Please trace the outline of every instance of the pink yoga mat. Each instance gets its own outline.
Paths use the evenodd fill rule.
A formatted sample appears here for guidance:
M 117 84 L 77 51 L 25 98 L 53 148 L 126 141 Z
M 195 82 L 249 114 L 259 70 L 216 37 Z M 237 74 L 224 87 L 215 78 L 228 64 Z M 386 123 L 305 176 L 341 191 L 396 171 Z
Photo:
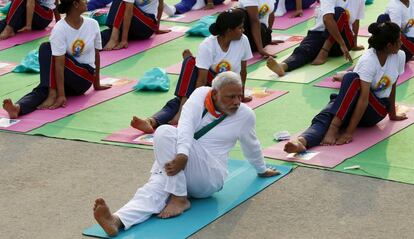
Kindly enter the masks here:
M 303 12 L 303 16 L 301 17 L 292 18 L 289 16 L 291 16 L 293 12 L 289 11 L 284 16 L 280 17 L 275 17 L 274 23 L 272 27 L 272 29 L 283 30 L 285 30 L 305 21 L 306 21 L 314 17 L 315 8 L 316 6 L 314 5 L 308 9 L 304 9 Z
M 13 62 L 0 62 L 0 76 L 8 73 L 12 71 L 18 64 Z
M 0 50 L 2 50 L 18 45 L 31 41 L 44 37 L 49 35 L 53 26 L 56 22 L 52 22 L 46 29 L 42 30 L 33 30 L 29 32 L 18 33 L 14 36 L 8 39 L 4 40 L 0 40 Z
M 134 144 L 149 145 L 153 145 L 152 138 L 152 134 L 146 134 L 143 132 L 138 130 L 131 127 L 126 128 L 114 133 L 102 140 L 107 141 Z M 263 93 L 253 93 L 253 100 L 246 104 L 253 109 L 254 109 L 281 96 L 289 92 L 284 91 L 266 90 L 265 92 L 258 90 L 255 91 Z
M 361 27 L 358 32 L 358 35 L 361 36 L 367 37 L 371 36 L 371 33 L 368 32 L 368 27 L 366 26 L 362 27 Z
M 110 51 L 100 51 L 101 61 L 101 67 L 104 67 L 124 59 L 132 56 L 136 54 L 157 46 L 163 44 L 167 42 L 175 39 L 184 35 L 185 33 L 181 31 L 180 32 L 176 31 L 172 31 L 165 34 L 158 34 L 160 35 L 155 34 L 150 38 L 146 40 L 129 41 L 127 49 L 114 50 Z
M 290 37 L 283 43 L 281 43 L 277 45 L 269 45 L 264 48 L 269 52 L 269 53 L 274 55 L 280 52 L 298 44 L 303 40 L 303 36 L 291 36 L 283 34 L 272 34 L 273 38 L 277 37 L 281 38 Z M 172 74 L 180 74 L 182 64 L 181 62 L 170 66 L 165 69 L 167 73 Z M 258 62 L 259 61 L 263 59 L 263 58 L 259 53 L 255 52 L 252 59 L 248 60 L 247 63 L 248 66 Z
M 297 162 L 305 164 L 318 166 L 322 167 L 333 168 L 347 159 L 354 156 L 396 133 L 401 130 L 414 123 L 414 108 L 411 108 L 407 113 L 408 119 L 401 121 L 390 121 L 387 116 L 383 121 L 379 122 L 376 126 L 367 128 L 358 128 L 354 135 L 352 143 L 338 146 L 318 146 L 310 149 L 308 154 L 301 155 L 303 158 L 310 157 L 306 159 L 300 159 L 301 156 L 297 156 L 297 158 L 290 158 L 287 153 L 282 150 L 287 141 L 283 141 L 263 150 L 264 156 L 269 158 L 278 159 L 286 161 Z M 292 136 L 297 138 L 298 135 Z
M 129 80 L 131 81 L 126 81 L 122 84 L 114 84 L 112 88 L 107 90 L 101 91 L 95 91 L 92 86 L 83 96 L 78 96 L 68 97 L 67 107 L 63 108 L 59 108 L 54 110 L 37 110 L 31 113 L 24 116 L 17 118 L 18 122 L 8 127 L 0 127 L 1 130 L 13 131 L 18 132 L 26 132 L 32 130 L 41 126 L 47 123 L 52 122 L 85 109 L 108 100 L 126 93 L 132 90 L 134 85 L 136 81 Z M 8 114 L 2 109 L 0 109 L 0 124 L 8 118 Z M 104 76 L 101 80 L 105 80 Z
M 410 62 L 406 63 L 405 70 L 403 74 L 398 78 L 397 82 L 397 86 L 403 83 L 408 80 L 414 76 L 414 62 L 412 61 L 408 61 Z M 341 83 L 337 81 L 333 81 L 333 79 L 332 77 L 328 77 L 314 85 L 318 87 L 333 88 L 339 89 L 341 84 Z
M 162 20 L 167 21 L 174 22 L 189 23 L 202 18 L 202 17 L 216 14 L 217 13 L 225 11 L 236 4 L 236 3 L 226 0 L 223 4 L 217 5 L 212 9 L 206 10 L 203 9 L 190 11 L 186 13 L 182 14 L 175 15 L 171 17 L 163 17 Z

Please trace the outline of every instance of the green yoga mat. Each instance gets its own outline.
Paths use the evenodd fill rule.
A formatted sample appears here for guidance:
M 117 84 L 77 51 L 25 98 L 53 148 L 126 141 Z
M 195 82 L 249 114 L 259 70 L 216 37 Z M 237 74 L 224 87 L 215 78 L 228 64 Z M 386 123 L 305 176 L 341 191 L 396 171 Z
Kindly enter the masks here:
M 325 64 L 321 65 L 314 65 L 308 64 L 300 68 L 290 72 L 288 72 L 282 77 L 280 77 L 266 66 L 263 66 L 254 71 L 249 73 L 247 76 L 249 79 L 262 80 L 272 81 L 289 82 L 306 84 L 313 81 L 347 63 L 345 59 L 341 56 L 342 57 L 329 58 Z M 350 54 L 353 59 L 360 57 L 363 53 L 363 51 L 351 51 Z M 358 38 L 360 44 L 364 45 L 365 49 L 368 47 L 367 38 L 363 37 Z M 288 56 L 286 56 L 276 60 L 279 62 L 283 62 Z
M 293 169 L 288 166 L 275 166 L 282 173 L 276 177 L 266 178 L 262 178 L 258 177 L 256 172 L 248 162 L 240 160 L 229 160 L 228 167 L 229 171 L 229 175 L 221 191 L 214 194 L 212 197 L 204 199 L 191 199 L 191 208 L 180 216 L 169 219 L 159 219 L 155 216 L 144 222 L 131 228 L 126 231 L 121 231 L 118 236 L 114 237 L 119 239 L 158 238 L 180 239 L 188 237 L 239 205 L 289 173 Z M 95 225 L 85 230 L 83 234 L 88 236 L 104 238 L 109 238 L 99 225 Z

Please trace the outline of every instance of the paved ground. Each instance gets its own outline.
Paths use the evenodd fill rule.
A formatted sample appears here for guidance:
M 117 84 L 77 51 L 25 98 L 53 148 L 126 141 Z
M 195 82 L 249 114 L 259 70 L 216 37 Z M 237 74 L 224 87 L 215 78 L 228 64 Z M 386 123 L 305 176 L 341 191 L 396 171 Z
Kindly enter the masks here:
M 116 209 L 123 205 L 135 192 L 137 187 L 145 182 L 153 159 L 152 151 L 32 136 L 4 133 L 0 133 L 0 238 L 28 238 L 32 239 L 59 238 L 82 238 L 81 232 L 86 227 L 94 223 L 92 215 L 92 203 L 97 196 L 106 198 L 111 207 Z M 385 238 L 414 238 L 414 186 L 364 177 L 300 167 L 284 178 L 194 235 L 193 238 Z

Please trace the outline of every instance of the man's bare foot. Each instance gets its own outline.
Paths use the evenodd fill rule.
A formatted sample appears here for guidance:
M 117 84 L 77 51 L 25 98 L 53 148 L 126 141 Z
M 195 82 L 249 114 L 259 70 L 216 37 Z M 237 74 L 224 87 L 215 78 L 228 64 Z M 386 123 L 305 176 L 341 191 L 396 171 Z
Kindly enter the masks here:
M 279 76 L 281 76 L 285 75 L 285 71 L 282 66 L 281 64 L 280 64 L 275 60 L 271 57 L 270 56 L 267 60 L 267 67 L 274 72 Z
M 6 25 L 6 26 L 0 34 L 0 40 L 4 40 L 9 38 L 15 35 L 14 31 L 12 27 L 8 25 Z
M 300 139 L 294 139 L 296 140 L 289 141 L 289 142 L 285 144 L 284 149 L 285 152 L 290 153 L 298 153 L 306 151 L 306 147 L 305 146 L 301 141 Z
M 183 212 L 191 207 L 191 205 L 189 201 L 186 196 L 178 197 L 180 196 L 171 195 L 167 204 L 165 207 L 158 216 L 159 217 L 164 219 L 174 217 L 179 215 L 183 213 Z
M 321 145 L 327 146 L 330 145 L 335 145 L 337 137 L 338 137 L 339 127 L 335 126 L 336 125 L 331 124 L 321 143 Z
M 9 118 L 12 119 L 14 119 L 18 117 L 20 110 L 20 106 L 16 104 L 17 105 L 13 104 L 13 103 L 11 99 L 6 99 L 4 100 L 3 101 L 3 109 L 9 114 Z
M 139 118 L 135 116 L 133 116 L 133 118 L 131 121 L 130 125 L 134 128 L 142 131 L 145 133 L 149 134 L 154 133 L 154 129 L 151 123 L 150 119 L 144 119 L 144 120 Z
M 115 236 L 118 234 L 118 230 L 122 224 L 119 218 L 111 213 L 109 208 L 106 204 L 104 200 L 105 199 L 99 198 L 95 200 L 95 204 L 93 209 L 94 213 L 94 217 L 98 223 L 104 230 L 109 236 Z
M 54 104 L 57 97 L 57 94 L 55 89 L 49 89 L 49 93 L 47 99 L 40 104 L 37 108 L 38 109 L 47 109 Z
M 182 53 L 183 59 L 185 59 L 190 56 L 194 56 L 193 55 L 189 49 L 185 49 Z
M 316 58 L 315 58 L 311 64 L 314 65 L 321 65 L 325 63 L 326 63 L 328 56 L 328 51 L 323 49 L 321 49 L 319 53 Z

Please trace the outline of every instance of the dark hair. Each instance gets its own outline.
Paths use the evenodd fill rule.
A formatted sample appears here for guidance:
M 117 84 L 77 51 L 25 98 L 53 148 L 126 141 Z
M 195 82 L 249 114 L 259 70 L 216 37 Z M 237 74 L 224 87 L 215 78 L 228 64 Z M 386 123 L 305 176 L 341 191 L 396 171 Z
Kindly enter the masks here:
M 230 9 L 228 10 L 220 13 L 217 18 L 215 23 L 211 24 L 209 28 L 210 33 L 215 36 L 219 35 L 223 35 L 229 29 L 234 29 L 239 26 L 243 23 L 245 14 L 244 14 L 242 10 L 238 9 Z
M 395 43 L 399 40 L 400 36 L 400 27 L 396 24 L 392 22 L 385 22 L 381 23 L 374 23 L 370 24 L 368 30 L 372 35 L 369 39 L 368 42 L 370 47 L 374 48 L 376 50 L 384 50 L 386 47 L 388 43 L 394 44 Z
M 70 9 L 73 3 L 73 2 L 78 1 L 80 0 L 60 0 L 60 2 L 58 6 L 57 7 L 58 12 L 62 14 L 68 13 L 68 12 Z

